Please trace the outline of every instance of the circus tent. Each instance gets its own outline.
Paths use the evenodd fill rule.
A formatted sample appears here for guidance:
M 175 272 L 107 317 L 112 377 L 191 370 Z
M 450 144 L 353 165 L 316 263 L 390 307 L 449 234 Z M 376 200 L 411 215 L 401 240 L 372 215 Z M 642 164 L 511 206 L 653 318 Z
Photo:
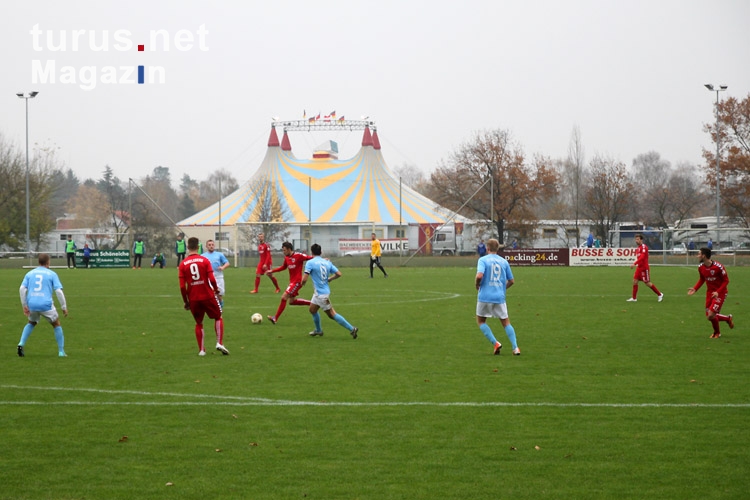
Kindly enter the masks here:
M 454 214 L 401 183 L 390 171 L 383 156 L 377 132 L 372 122 L 364 122 L 361 147 L 355 156 L 347 159 L 337 159 L 335 154 L 321 154 L 318 150 L 312 159 L 299 159 L 293 154 L 285 123 L 282 141 L 278 139 L 275 122 L 272 126 L 266 154 L 256 173 L 236 191 L 224 197 L 221 201 L 179 222 L 178 226 L 210 226 L 273 221 L 305 224 L 371 223 L 391 226 L 405 224 L 443 223 L 451 219 Z

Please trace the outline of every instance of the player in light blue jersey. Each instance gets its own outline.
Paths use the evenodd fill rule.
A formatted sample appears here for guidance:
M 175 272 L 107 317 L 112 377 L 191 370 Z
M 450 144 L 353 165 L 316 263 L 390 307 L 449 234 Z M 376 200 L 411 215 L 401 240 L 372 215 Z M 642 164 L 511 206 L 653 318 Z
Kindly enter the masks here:
M 309 309 L 314 321 L 315 330 L 309 333 L 310 336 L 322 336 L 323 332 L 318 311 L 322 309 L 329 317 L 348 330 L 353 339 L 358 339 L 358 328 L 353 326 L 341 315 L 336 313 L 329 299 L 330 291 L 329 282 L 343 276 L 331 261 L 321 258 L 322 250 L 320 244 L 313 244 L 310 251 L 314 257 L 306 262 L 300 288 L 304 287 L 308 279 L 311 278 L 314 286 L 314 292 Z
M 488 254 L 478 260 L 475 284 L 478 294 L 476 310 L 477 323 L 484 336 L 494 345 L 494 354 L 498 355 L 502 347 L 501 343 L 496 340 L 490 327 L 486 322 L 487 317 L 494 317 L 499 318 L 512 345 L 514 355 L 521 355 L 517 344 L 515 331 L 509 320 L 506 301 L 506 290 L 514 284 L 514 278 L 508 261 L 497 254 L 499 243 L 497 239 L 490 239 L 487 243 Z
M 221 252 L 215 251 L 215 242 L 212 240 L 207 240 L 206 246 L 207 251 L 202 254 L 202 256 L 208 259 L 211 263 L 214 274 L 218 287 L 220 304 L 223 308 L 224 303 L 223 298 L 225 294 L 225 286 L 223 270 L 230 266 L 230 264 L 227 258 Z
M 24 314 L 28 319 L 28 323 L 24 328 L 17 349 L 17 354 L 21 357 L 25 356 L 24 347 L 28 338 L 42 316 L 52 325 L 58 346 L 59 357 L 65 357 L 63 329 L 60 324 L 59 317 L 53 302 L 53 292 L 57 297 L 64 315 L 68 317 L 68 311 L 62 285 L 57 274 L 49 268 L 51 257 L 47 254 L 39 254 L 38 259 L 39 266 L 26 274 L 19 289 L 20 297 Z

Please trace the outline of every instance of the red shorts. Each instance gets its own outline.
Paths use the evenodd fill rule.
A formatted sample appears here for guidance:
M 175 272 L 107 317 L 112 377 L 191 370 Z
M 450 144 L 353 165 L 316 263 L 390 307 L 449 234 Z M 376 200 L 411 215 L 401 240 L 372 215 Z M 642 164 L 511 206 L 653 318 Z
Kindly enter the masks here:
M 293 282 L 288 285 L 288 286 L 285 291 L 285 292 L 288 296 L 293 298 L 298 296 L 299 291 L 301 287 L 301 283 L 299 282 Z
M 648 268 L 642 269 L 644 268 L 637 268 L 634 274 L 634 275 L 633 279 L 639 281 L 646 283 L 650 282 L 650 269 Z
M 261 275 L 265 274 L 268 270 L 272 269 L 272 267 L 265 266 L 267 267 L 264 269 L 264 265 L 261 263 L 259 263 L 256 269 L 256 273 L 257 275 Z
M 709 294 L 707 294 L 706 301 L 706 313 L 708 314 L 709 311 L 713 311 L 715 314 L 719 314 L 726 298 L 726 294 L 717 296 L 716 299 Z
M 208 300 L 192 301 L 190 303 L 190 310 L 197 324 L 202 324 L 205 315 L 212 319 L 217 319 L 221 318 L 222 311 L 218 301 L 218 299 L 206 299 Z

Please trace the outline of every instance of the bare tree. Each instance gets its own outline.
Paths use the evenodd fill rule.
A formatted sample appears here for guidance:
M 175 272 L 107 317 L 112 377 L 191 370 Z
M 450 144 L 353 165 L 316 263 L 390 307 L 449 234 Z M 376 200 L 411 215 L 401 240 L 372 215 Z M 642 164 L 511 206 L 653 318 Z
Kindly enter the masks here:
M 217 202 L 221 198 L 237 190 L 240 187 L 237 181 L 226 169 L 219 169 L 212 172 L 206 180 L 198 182 L 198 199 L 194 199 L 194 205 L 197 210 L 201 210 Z
M 107 202 L 106 213 L 108 217 L 110 226 L 114 231 L 115 235 L 113 248 L 119 248 L 125 239 L 130 227 L 132 217 L 129 211 L 128 202 L 128 194 L 122 182 L 115 176 L 111 168 L 108 164 L 104 170 L 102 178 L 96 182 L 97 189 L 105 195 Z
M 669 211 L 665 214 L 664 218 L 672 222 L 675 226 L 679 226 L 682 221 L 694 215 L 697 208 L 706 203 L 709 198 L 705 189 L 699 182 L 697 172 L 696 166 L 686 163 L 678 165 L 676 169 L 670 175 L 667 189 L 670 195 L 671 202 Z
M 608 247 L 611 243 L 607 240 L 611 230 L 617 227 L 628 212 L 628 201 L 633 185 L 628 175 L 625 164 L 597 155 L 590 162 L 590 170 L 591 184 L 584 192 L 584 199 L 586 204 L 585 212 L 593 221 L 597 232 L 606 239 Z
M 95 248 L 104 248 L 108 245 L 111 234 L 109 226 L 110 221 L 106 194 L 102 192 L 92 185 L 88 185 L 84 184 L 79 187 L 75 196 L 69 202 L 67 206 L 67 212 L 76 215 L 76 219 L 81 226 L 92 229 L 92 233 L 86 236 L 93 242 Z
M 580 246 L 580 235 L 579 222 L 581 211 L 581 201 L 582 203 L 581 188 L 584 174 L 585 150 L 582 141 L 581 132 L 579 126 L 575 125 L 571 134 L 571 138 L 569 143 L 566 173 L 565 178 L 572 194 L 570 201 L 574 209 L 574 213 L 576 233 L 576 246 Z
M 283 222 L 292 218 L 291 213 L 284 199 L 283 193 L 279 192 L 270 178 L 266 176 L 259 176 L 251 181 L 250 190 L 250 195 L 256 202 L 248 221 L 258 223 L 240 226 L 240 232 L 247 243 L 253 244 L 257 239 L 258 234 L 263 233 L 267 242 L 287 240 L 290 234 L 289 226 Z
M 402 183 L 410 188 L 415 189 L 424 181 L 424 175 L 422 171 L 418 169 L 416 165 L 408 163 L 405 163 L 399 166 L 396 166 L 393 170 L 394 175 L 400 179 Z
M 720 170 L 719 179 L 721 200 L 727 214 L 734 217 L 746 227 L 750 227 L 750 94 L 742 100 L 731 97 L 718 103 L 718 131 L 715 123 L 704 125 L 704 130 L 710 133 L 714 142 L 720 140 L 719 165 Z M 713 188 L 716 184 L 716 152 L 714 147 L 711 151 L 704 149 L 703 154 L 706 162 L 703 166 L 707 184 Z
M 7 140 L 0 133 L 0 174 L 4 180 L 0 185 L 0 245 L 6 245 L 17 250 L 25 246 L 25 215 L 24 211 L 25 203 L 25 159 L 21 150 Z
M 519 232 L 528 221 L 534 219 L 533 209 L 538 201 L 554 193 L 558 176 L 549 165 L 547 159 L 538 156 L 531 164 L 526 163 L 522 147 L 514 141 L 508 131 L 496 129 L 477 133 L 472 140 L 463 144 L 452 154 L 448 163 L 444 162 L 431 174 L 432 200 L 452 210 L 459 210 L 465 202 L 464 215 L 492 220 L 499 239 L 503 242 L 507 223 Z
M 667 215 L 671 212 L 671 206 L 673 202 L 668 186 L 668 182 L 671 174 L 671 166 L 669 162 L 662 159 L 659 153 L 653 151 L 639 155 L 633 160 L 634 178 L 635 191 L 639 194 L 637 202 L 632 204 L 633 216 L 636 220 L 642 220 L 646 225 L 660 227 L 668 227 Z

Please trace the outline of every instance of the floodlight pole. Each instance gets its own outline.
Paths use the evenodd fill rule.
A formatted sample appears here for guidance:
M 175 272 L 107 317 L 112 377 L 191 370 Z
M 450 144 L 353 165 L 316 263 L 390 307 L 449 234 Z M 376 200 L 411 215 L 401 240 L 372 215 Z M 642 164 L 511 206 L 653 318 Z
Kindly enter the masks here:
M 38 95 L 39 91 L 31 91 L 33 92 L 26 93 L 20 92 L 16 94 L 18 97 L 25 100 L 26 124 L 26 159 L 25 182 L 25 199 L 26 221 L 26 248 L 29 259 L 31 261 L 30 225 L 30 199 L 29 176 L 29 123 L 28 100 L 32 99 Z
M 223 195 L 222 188 L 221 177 L 218 181 L 219 187 L 219 206 L 218 204 L 219 212 L 219 231 L 217 241 L 218 239 L 218 250 L 221 251 L 222 225 L 222 203 L 221 205 Z
M 720 238 L 721 221 L 720 218 L 720 142 L 719 119 L 719 92 L 724 91 L 729 87 L 725 85 L 720 85 L 716 89 L 713 84 L 706 84 L 704 85 L 709 91 L 716 92 L 716 161 L 716 208 L 717 230 L 717 245 L 721 245 Z

